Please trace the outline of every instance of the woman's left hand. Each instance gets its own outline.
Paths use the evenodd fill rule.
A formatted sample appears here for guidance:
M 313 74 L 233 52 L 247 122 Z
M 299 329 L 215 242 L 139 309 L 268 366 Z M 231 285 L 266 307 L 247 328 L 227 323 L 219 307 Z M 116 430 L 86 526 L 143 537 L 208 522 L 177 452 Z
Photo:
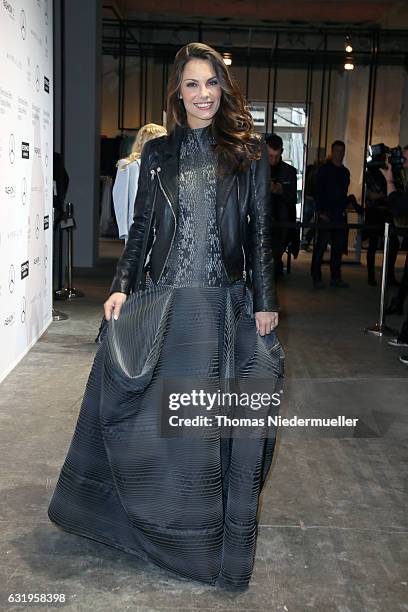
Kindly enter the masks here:
M 255 313 L 256 326 L 258 333 L 262 336 L 270 333 L 278 325 L 278 321 L 279 317 L 278 312 L 269 312 L 261 311 Z

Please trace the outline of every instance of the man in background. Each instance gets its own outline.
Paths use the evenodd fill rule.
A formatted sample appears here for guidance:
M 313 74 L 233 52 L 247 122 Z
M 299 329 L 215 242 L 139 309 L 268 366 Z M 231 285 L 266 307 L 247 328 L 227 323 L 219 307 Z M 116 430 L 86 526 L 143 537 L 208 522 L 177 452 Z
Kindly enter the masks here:
M 345 152 L 345 143 L 337 139 L 331 146 L 331 155 L 319 169 L 316 182 L 316 208 L 318 216 L 318 223 L 322 224 L 344 226 L 337 229 L 319 229 L 312 257 L 311 272 L 313 283 L 315 289 L 324 289 L 325 285 L 322 280 L 321 268 L 323 257 L 329 242 L 331 247 L 330 269 L 332 286 L 343 288 L 350 286 L 341 279 L 341 264 L 342 254 L 345 246 L 346 228 L 346 218 L 345 213 L 348 202 L 348 190 L 350 182 L 350 172 L 343 164 Z
M 269 158 L 271 170 L 271 203 L 273 219 L 275 223 L 283 223 L 296 222 L 297 184 L 297 172 L 295 168 L 282 160 L 283 144 L 281 137 L 276 134 L 271 134 L 265 139 L 268 146 Z M 273 245 L 276 277 L 283 274 L 283 266 L 282 257 L 288 245 L 296 258 L 299 250 L 299 233 L 297 229 L 281 228 L 275 228 L 274 233 Z

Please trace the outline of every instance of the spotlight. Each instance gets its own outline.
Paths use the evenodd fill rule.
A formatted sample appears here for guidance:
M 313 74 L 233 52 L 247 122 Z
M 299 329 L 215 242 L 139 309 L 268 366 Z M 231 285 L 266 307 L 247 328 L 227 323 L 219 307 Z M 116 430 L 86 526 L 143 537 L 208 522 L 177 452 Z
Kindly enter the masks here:
M 350 61 L 352 60 L 347 60 L 345 64 L 344 65 L 344 69 L 348 71 L 354 70 L 354 64 Z
M 223 57 L 224 63 L 228 66 L 232 65 L 232 58 L 231 53 L 223 53 Z
M 353 50 L 352 44 L 351 42 L 351 38 L 350 36 L 346 36 L 345 50 L 347 53 L 351 53 Z

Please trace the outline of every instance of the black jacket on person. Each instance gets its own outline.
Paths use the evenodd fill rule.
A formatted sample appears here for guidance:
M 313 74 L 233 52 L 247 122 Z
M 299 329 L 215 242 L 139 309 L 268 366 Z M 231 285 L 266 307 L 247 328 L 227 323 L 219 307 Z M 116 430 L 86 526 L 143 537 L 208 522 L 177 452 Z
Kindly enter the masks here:
M 406 218 L 408 219 L 408 193 L 398 190 L 396 190 L 387 197 L 387 201 L 391 211 L 392 215 L 396 218 Z M 395 219 L 396 225 L 400 225 L 397 223 L 397 219 Z
M 297 169 L 282 160 L 278 164 L 270 167 L 271 179 L 282 185 L 282 194 L 270 193 L 272 212 L 272 219 L 278 223 L 296 223 L 297 185 Z M 300 245 L 300 232 L 295 228 L 282 228 L 276 232 L 278 245 L 283 240 L 282 248 L 286 250 L 287 246 L 295 258 L 298 256 Z
M 282 160 L 275 166 L 271 166 L 270 170 L 271 178 L 282 185 L 282 194 L 277 194 L 271 193 L 272 210 L 274 217 L 278 219 L 281 212 L 282 207 L 288 208 L 290 219 L 296 221 L 297 186 L 297 169 Z
M 350 172 L 344 165 L 336 166 L 329 158 L 318 170 L 316 185 L 316 207 L 319 212 L 327 214 L 332 223 L 341 222 L 344 220 L 344 216 L 348 201 L 347 195 L 350 182 Z
M 278 311 L 274 279 L 274 266 L 272 248 L 272 226 L 270 206 L 270 169 L 266 144 L 262 144 L 262 158 L 252 161 L 246 172 L 217 177 L 216 216 L 222 254 L 229 280 L 233 282 L 241 279 L 245 269 L 247 281 L 253 292 L 254 311 Z M 147 142 L 143 148 L 133 224 L 130 229 L 127 244 L 117 264 L 116 273 L 110 289 L 110 294 L 117 291 L 128 294 L 137 289 L 134 285 L 146 228 L 154 203 L 154 214 L 144 262 L 144 271 L 148 270 L 154 284 L 159 281 L 171 249 L 176 229 L 178 200 L 178 168 L 179 150 L 185 128 L 177 126 L 170 134 Z

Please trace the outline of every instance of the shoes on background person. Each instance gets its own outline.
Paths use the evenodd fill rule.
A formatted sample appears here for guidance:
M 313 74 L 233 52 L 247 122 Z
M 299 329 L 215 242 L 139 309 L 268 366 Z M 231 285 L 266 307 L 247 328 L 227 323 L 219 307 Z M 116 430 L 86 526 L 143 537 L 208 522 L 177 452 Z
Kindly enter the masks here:
M 330 281 L 330 285 L 335 287 L 342 288 L 348 288 L 349 286 L 350 285 L 341 279 L 333 279 Z
M 398 338 L 393 338 L 388 341 L 388 343 L 389 345 L 395 347 L 408 347 L 408 341 L 403 341 Z
M 368 280 L 368 285 L 375 287 L 379 286 L 378 285 L 378 284 L 375 278 L 373 278 L 369 277 Z

